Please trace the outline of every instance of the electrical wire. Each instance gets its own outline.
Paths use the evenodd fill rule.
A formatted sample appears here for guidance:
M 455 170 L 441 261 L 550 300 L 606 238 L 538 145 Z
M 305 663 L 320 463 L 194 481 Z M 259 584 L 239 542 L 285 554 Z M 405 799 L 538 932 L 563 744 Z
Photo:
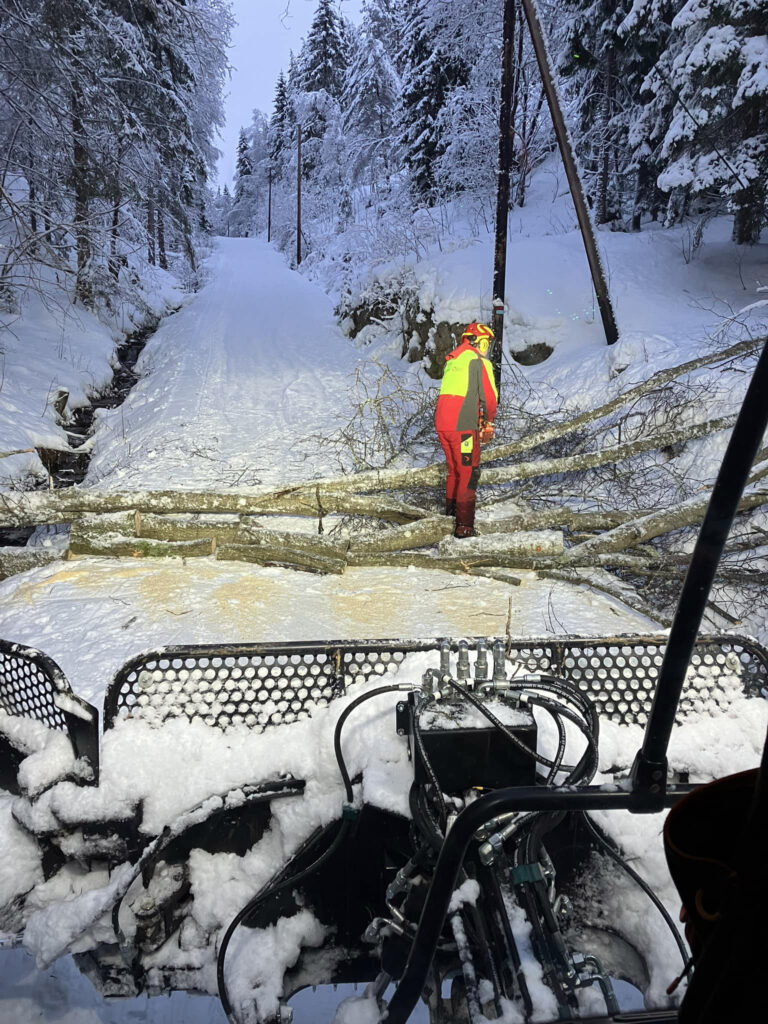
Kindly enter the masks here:
M 686 972 L 690 969 L 690 958 L 684 943 L 672 918 L 662 903 L 650 887 L 634 869 L 616 852 L 611 845 L 600 833 L 586 812 L 581 812 L 589 831 L 608 855 L 642 888 L 664 919 L 672 934 L 680 952 Z

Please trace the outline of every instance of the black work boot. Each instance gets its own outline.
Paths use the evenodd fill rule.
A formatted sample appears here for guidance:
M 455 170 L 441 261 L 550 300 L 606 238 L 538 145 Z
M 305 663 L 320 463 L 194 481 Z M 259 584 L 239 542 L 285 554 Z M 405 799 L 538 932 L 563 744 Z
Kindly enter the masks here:
M 461 539 L 473 537 L 477 536 L 476 532 L 473 526 L 465 525 L 457 525 L 454 532 L 454 537 Z

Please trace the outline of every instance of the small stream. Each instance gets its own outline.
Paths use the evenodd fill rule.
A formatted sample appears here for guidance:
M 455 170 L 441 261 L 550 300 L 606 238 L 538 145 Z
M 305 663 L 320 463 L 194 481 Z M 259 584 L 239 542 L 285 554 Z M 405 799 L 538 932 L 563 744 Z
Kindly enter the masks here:
M 89 405 L 80 407 L 75 410 L 65 428 L 71 451 L 38 449 L 38 453 L 48 473 L 54 489 L 66 487 L 81 483 L 87 473 L 91 456 L 90 451 L 79 450 L 92 435 L 95 413 L 98 408 L 112 409 L 120 406 L 139 379 L 134 367 L 147 342 L 159 326 L 160 320 L 153 320 L 120 343 L 116 349 L 118 364 L 111 381 L 105 390 L 91 398 Z M 35 529 L 30 527 L 0 529 L 0 546 L 24 546 Z

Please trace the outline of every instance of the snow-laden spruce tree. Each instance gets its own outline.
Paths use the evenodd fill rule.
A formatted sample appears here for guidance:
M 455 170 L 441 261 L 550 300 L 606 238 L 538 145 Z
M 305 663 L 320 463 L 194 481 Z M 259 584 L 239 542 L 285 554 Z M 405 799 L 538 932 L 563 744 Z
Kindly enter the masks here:
M 389 178 L 395 164 L 394 143 L 395 110 L 400 92 L 400 81 L 388 46 L 395 31 L 395 26 L 391 0 L 366 0 L 362 8 L 362 20 L 359 33 L 355 34 L 351 61 L 342 98 L 343 124 L 347 140 L 347 146 L 351 159 L 351 184 L 364 183 L 374 191 L 378 183 Z
M 674 21 L 674 29 L 684 34 L 679 58 L 674 62 L 672 82 L 678 86 L 680 107 L 685 99 L 690 110 L 683 112 L 688 124 L 677 114 L 665 140 L 665 150 L 673 157 L 661 183 L 691 176 L 691 187 L 695 193 L 719 184 L 722 193 L 730 196 L 735 215 L 733 237 L 737 243 L 757 242 L 766 212 L 766 176 L 768 172 L 768 6 L 767 0 L 738 0 L 734 3 L 712 2 L 694 4 L 689 1 Z
M 631 230 L 640 230 L 643 216 L 648 214 L 657 221 L 660 209 L 667 204 L 667 197 L 658 186 L 657 178 L 664 166 L 661 154 L 663 140 L 671 119 L 674 100 L 671 90 L 655 78 L 651 86 L 651 72 L 663 59 L 672 29 L 672 22 L 685 0 L 634 0 L 631 9 L 618 28 L 618 36 L 623 44 L 625 56 L 624 63 L 628 101 L 616 117 L 626 128 L 627 167 L 635 176 L 634 192 L 631 202 Z
M 637 164 L 627 144 L 627 137 L 633 114 L 639 102 L 640 85 L 653 62 L 656 33 L 651 29 L 641 38 L 634 35 L 622 35 L 621 26 L 632 7 L 632 0 L 563 0 L 564 20 L 558 27 L 559 70 L 567 82 L 575 119 L 574 131 L 575 143 L 585 175 L 585 185 L 593 206 L 596 223 L 616 221 L 630 204 Z
M 349 45 L 346 40 L 341 18 L 331 0 L 320 0 L 309 32 L 289 77 L 289 82 L 298 121 L 301 125 L 303 142 L 302 161 L 305 176 L 310 179 L 318 163 L 322 140 L 330 121 L 340 116 L 340 102 L 346 79 Z
M 398 114 L 398 141 L 402 161 L 409 172 L 416 200 L 432 205 L 437 199 L 435 188 L 435 163 L 444 151 L 446 143 L 445 128 L 438 119 L 452 89 L 467 84 L 469 76 L 469 62 L 466 57 L 474 58 L 474 54 L 466 55 L 456 38 L 454 5 L 434 4 L 427 0 L 414 0 L 406 14 L 401 58 L 402 76 L 402 89 Z
M 665 95 L 672 112 L 659 150 L 664 165 L 657 181 L 666 192 L 689 194 L 710 201 L 725 197 L 734 213 L 733 239 L 738 243 L 756 243 L 766 216 L 766 182 L 768 163 L 768 0 L 688 0 L 675 15 L 667 48 L 648 77 L 648 85 L 657 96 Z
M 274 177 L 280 177 L 282 169 L 282 158 L 284 149 L 289 145 L 295 117 L 289 95 L 289 88 L 285 73 L 281 69 L 276 84 L 272 112 L 269 123 L 269 154 L 272 165 L 272 172 Z

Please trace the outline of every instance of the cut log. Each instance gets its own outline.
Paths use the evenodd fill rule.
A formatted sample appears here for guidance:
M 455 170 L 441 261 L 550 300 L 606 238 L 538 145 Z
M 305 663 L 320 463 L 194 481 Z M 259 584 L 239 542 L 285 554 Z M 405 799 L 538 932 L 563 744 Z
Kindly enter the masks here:
M 595 511 L 586 511 L 574 510 L 566 506 L 552 506 L 546 509 L 526 511 L 511 517 L 495 520 L 477 520 L 474 527 L 480 536 L 484 536 L 497 533 L 513 533 L 524 531 L 562 527 L 572 530 L 605 530 L 648 514 L 652 510 L 619 511 L 615 510 Z
M 441 542 L 438 549 L 440 556 L 457 557 L 486 556 L 492 558 L 497 556 L 525 558 L 542 558 L 562 555 L 564 548 L 563 536 L 560 531 L 548 530 L 541 530 L 532 532 L 521 532 L 513 534 L 498 534 L 490 536 L 459 539 L 451 536 Z
M 34 568 L 45 566 L 59 560 L 63 557 L 63 551 L 47 548 L 39 548 L 4 546 L 0 548 L 0 580 Z
M 332 539 L 314 534 L 259 529 L 243 523 L 238 533 L 236 541 L 237 545 L 276 550 L 284 549 L 317 557 L 344 560 L 350 543 L 346 538 Z
M 500 554 L 488 555 L 444 556 L 433 555 L 423 551 L 409 551 L 382 553 L 356 554 L 351 548 L 347 559 L 349 566 L 370 567 L 410 567 L 454 571 L 469 571 L 475 568 L 510 568 L 516 570 L 536 570 L 537 563 L 535 559 Z
M 191 514 L 179 516 L 163 516 L 152 513 L 137 513 L 137 536 L 149 539 L 170 541 L 204 539 L 215 539 L 217 545 L 225 543 L 238 541 L 242 534 L 241 517 L 233 514 Z M 254 530 L 258 529 L 254 522 L 249 528 Z
M 437 516 L 432 518 L 380 531 L 375 537 L 354 542 L 350 550 L 359 555 L 390 552 L 424 547 L 436 544 L 453 532 L 455 523 L 451 517 Z
M 181 541 L 161 541 L 97 532 L 93 533 L 81 530 L 77 524 L 73 524 L 70 539 L 70 556 L 87 555 L 142 558 L 147 557 L 193 557 L 210 556 L 213 552 L 214 546 L 212 538 Z
M 323 556 L 279 546 L 272 547 L 265 545 L 226 544 L 216 549 L 216 557 L 220 560 L 243 561 L 256 564 L 282 566 L 305 571 L 320 573 L 342 574 L 346 566 L 344 559 L 327 556 Z
M 302 492 L 273 491 L 268 493 L 223 492 L 219 493 L 174 491 L 144 492 L 103 492 L 76 487 L 49 492 L 9 492 L 0 494 L 0 526 L 29 526 L 73 522 L 86 514 L 138 510 L 144 513 L 173 515 L 192 513 L 281 514 L 317 517 L 333 513 L 369 516 L 398 523 L 406 523 L 427 517 L 431 514 L 423 509 L 394 499 L 325 491 L 320 492 L 320 504 L 315 488 Z

